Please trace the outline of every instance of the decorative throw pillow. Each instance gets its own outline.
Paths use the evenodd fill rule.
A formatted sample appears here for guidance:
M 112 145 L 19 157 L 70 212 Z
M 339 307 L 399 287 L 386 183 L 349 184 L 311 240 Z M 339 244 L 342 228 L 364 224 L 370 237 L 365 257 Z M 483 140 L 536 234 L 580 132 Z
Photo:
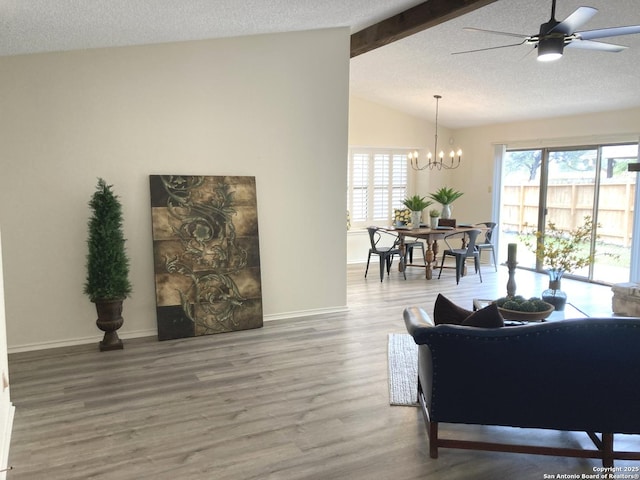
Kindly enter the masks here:
M 462 323 L 463 326 L 469 326 L 487 328 L 498 328 L 504 326 L 504 320 L 498 309 L 497 304 L 491 302 L 488 306 L 474 312 L 465 319 Z
M 441 294 L 438 294 L 435 302 L 433 319 L 435 324 L 455 324 L 459 325 L 463 323 L 463 321 L 473 314 L 473 312 L 460 307 Z

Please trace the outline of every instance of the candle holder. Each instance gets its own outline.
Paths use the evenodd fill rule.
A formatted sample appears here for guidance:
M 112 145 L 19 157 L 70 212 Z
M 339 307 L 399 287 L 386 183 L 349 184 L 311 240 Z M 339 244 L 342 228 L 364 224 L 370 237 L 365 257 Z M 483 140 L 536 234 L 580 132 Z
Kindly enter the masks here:
M 507 260 L 506 264 L 508 268 L 508 273 L 509 277 L 507 283 L 507 297 L 511 297 L 515 296 L 516 290 L 515 274 L 515 270 L 517 265 L 517 261 L 513 260 Z

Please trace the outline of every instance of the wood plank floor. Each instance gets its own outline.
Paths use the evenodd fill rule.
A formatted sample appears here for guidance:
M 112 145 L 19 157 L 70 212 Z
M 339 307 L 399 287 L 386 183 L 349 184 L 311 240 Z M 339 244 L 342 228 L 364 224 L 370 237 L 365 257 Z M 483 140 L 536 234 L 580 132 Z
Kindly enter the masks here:
M 387 366 L 387 333 L 405 331 L 400 314 L 405 306 L 419 304 L 431 310 L 438 291 L 470 308 L 472 297 L 494 298 L 505 294 L 507 277 L 504 266 L 496 274 L 490 266 L 484 266 L 482 285 L 476 275 L 468 275 L 456 286 L 453 271 L 444 271 L 442 280 L 425 281 L 422 269 L 411 269 L 405 282 L 396 270 L 381 284 L 375 267 L 365 280 L 363 264 L 348 267 L 348 312 L 267 322 L 262 329 L 159 343 L 153 338 L 127 340 L 123 351 L 99 353 L 95 344 L 10 355 L 11 392 L 16 411 L 9 463 L 15 468 L 7 474 L 9 479 L 115 479 L 122 480 L 209 479 L 222 480 L 279 479 L 394 479 L 542 479 L 545 474 L 591 474 L 598 461 L 501 453 L 442 450 L 438 460 L 428 458 L 424 423 L 417 407 L 391 407 L 388 403 Z M 441 433 L 488 439 L 522 437 L 543 443 L 588 445 L 587 435 L 514 429 L 494 429 L 465 426 L 442 426 Z M 562 280 L 571 300 L 593 315 L 610 315 L 611 288 Z M 545 276 L 519 271 L 516 276 L 519 294 L 532 295 L 547 287 Z M 488 395 L 492 392 L 469 392 L 469 408 L 473 408 L 474 395 Z M 629 448 L 640 449 L 637 437 L 622 440 L 636 443 Z M 615 465 L 640 466 L 640 462 L 620 462 Z

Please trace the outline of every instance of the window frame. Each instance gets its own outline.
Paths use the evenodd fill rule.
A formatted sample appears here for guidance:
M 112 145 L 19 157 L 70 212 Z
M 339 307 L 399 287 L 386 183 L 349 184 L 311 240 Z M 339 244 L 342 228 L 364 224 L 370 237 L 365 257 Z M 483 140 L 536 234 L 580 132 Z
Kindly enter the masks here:
M 403 208 L 402 202 L 408 195 L 413 177 L 413 172 L 410 167 L 408 156 L 412 149 L 404 148 L 371 148 L 353 147 L 349 149 L 348 170 L 347 207 L 353 228 L 365 228 L 371 225 L 393 225 L 394 209 Z M 366 161 L 367 169 L 363 173 L 363 166 L 356 163 Z M 359 189 L 360 195 L 355 194 Z

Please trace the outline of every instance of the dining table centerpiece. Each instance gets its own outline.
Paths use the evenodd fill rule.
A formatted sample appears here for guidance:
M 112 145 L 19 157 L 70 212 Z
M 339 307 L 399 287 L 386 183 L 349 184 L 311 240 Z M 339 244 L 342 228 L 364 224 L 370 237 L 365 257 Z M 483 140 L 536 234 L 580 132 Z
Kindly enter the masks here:
M 551 304 L 538 297 L 534 297 L 526 298 L 520 295 L 508 296 L 498 298 L 495 302 L 502 317 L 506 320 L 533 321 L 541 321 L 545 319 L 554 311 L 555 307 Z
M 438 227 L 439 220 L 441 213 L 441 211 L 437 209 L 431 209 L 429 213 L 430 219 L 430 228 L 434 229 Z
M 412 228 L 419 228 L 421 223 L 422 211 L 433 203 L 425 198 L 418 195 L 413 195 L 413 196 L 405 198 L 402 203 L 407 208 L 411 211 L 411 222 Z
M 409 224 L 411 220 L 411 211 L 407 207 L 402 209 L 394 209 L 394 226 L 399 227 L 405 226 Z
M 545 232 L 538 231 L 526 233 L 520 235 L 521 242 L 534 253 L 549 275 L 549 283 L 548 288 L 542 292 L 542 299 L 551 304 L 559 311 L 564 310 L 567 299 L 566 293 L 561 290 L 561 281 L 564 274 L 572 272 L 580 268 L 587 266 L 593 262 L 594 256 L 590 248 L 593 230 L 593 221 L 591 216 L 583 216 L 583 223 L 572 230 L 559 229 L 554 222 L 549 221 Z
M 440 188 L 436 192 L 429 194 L 430 198 L 441 204 L 442 208 L 441 217 L 444 219 L 450 219 L 452 214 L 451 209 L 451 204 L 463 195 L 463 192 L 457 191 L 451 188 L 445 186 Z

